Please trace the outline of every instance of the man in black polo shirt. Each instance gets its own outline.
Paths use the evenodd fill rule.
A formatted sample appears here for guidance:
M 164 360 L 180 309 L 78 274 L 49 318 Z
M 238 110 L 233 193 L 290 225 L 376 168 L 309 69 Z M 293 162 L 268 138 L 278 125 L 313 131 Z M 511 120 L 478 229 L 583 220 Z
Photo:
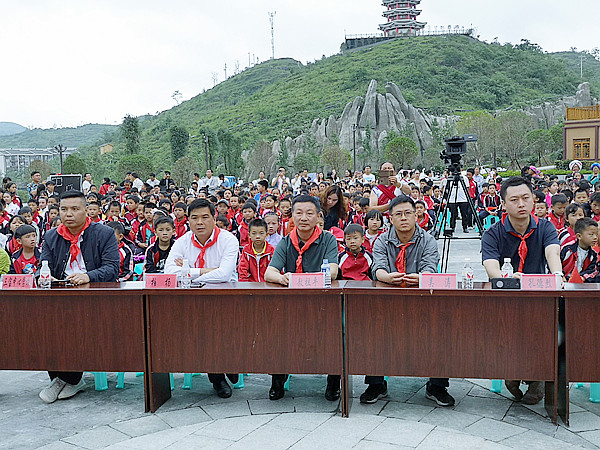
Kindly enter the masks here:
M 320 201 L 308 195 L 299 195 L 292 203 L 292 215 L 295 225 L 295 229 L 278 243 L 268 268 L 265 273 L 265 281 L 289 286 L 289 273 L 309 273 L 320 272 L 323 261 L 328 260 L 331 270 L 331 280 L 336 279 L 338 270 L 337 247 L 337 242 L 333 234 L 321 230 L 317 225 L 320 209 Z M 272 375 L 272 385 L 268 395 L 271 400 L 278 400 L 284 396 L 284 385 L 287 379 L 287 374 Z M 339 399 L 340 393 L 340 375 L 328 375 L 325 396 L 327 400 L 333 401 Z
M 548 221 L 532 215 L 534 204 L 533 187 L 529 181 L 521 177 L 512 177 L 502 184 L 500 194 L 503 206 L 506 212 L 499 221 L 483 234 L 481 246 L 483 263 L 490 279 L 502 277 L 501 266 L 506 258 L 511 258 L 515 278 L 520 278 L 522 274 L 545 274 L 549 268 L 550 273 L 563 275 L 560 257 L 560 248 L 555 227 Z M 522 400 L 526 404 L 536 404 L 543 398 L 544 390 L 544 383 L 539 381 L 528 381 L 529 387 L 524 396 L 520 388 L 521 380 L 505 380 L 506 387 L 517 400 Z

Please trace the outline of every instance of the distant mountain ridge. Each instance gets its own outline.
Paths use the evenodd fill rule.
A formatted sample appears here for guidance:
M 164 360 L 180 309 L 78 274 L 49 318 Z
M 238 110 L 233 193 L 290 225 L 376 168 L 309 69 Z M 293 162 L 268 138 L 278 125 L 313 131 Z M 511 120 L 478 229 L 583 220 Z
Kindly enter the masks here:
M 25 131 L 27 128 L 23 126 L 16 123 L 10 122 L 0 122 L 0 136 L 5 136 L 14 135 Z
M 31 130 L 24 128 L 24 130 L 16 134 L 2 136 L 0 132 L 0 148 L 49 148 L 59 144 L 69 147 L 75 147 L 95 145 L 104 140 L 109 141 L 113 139 L 113 134 L 119 127 L 115 125 L 93 124 L 88 124 L 79 127 L 71 128 L 43 129 L 36 128 Z

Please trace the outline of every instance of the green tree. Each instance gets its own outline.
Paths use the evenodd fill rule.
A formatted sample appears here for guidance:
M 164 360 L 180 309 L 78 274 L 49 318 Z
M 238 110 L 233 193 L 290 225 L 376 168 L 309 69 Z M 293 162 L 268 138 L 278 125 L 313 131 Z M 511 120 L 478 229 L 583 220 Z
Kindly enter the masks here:
M 151 172 L 153 172 L 153 167 L 152 163 L 148 157 L 141 155 L 123 155 L 119 160 L 117 165 L 120 176 L 122 176 L 127 172 L 136 172 L 140 179 L 144 179 L 148 177 Z
M 190 186 L 195 172 L 200 172 L 200 165 L 198 161 L 194 158 L 190 156 L 186 156 L 179 159 L 175 162 L 171 171 L 173 178 L 179 186 L 185 187 Z
M 73 153 L 66 157 L 63 163 L 63 168 L 65 175 L 70 173 L 75 174 L 82 174 L 87 172 L 86 162 L 82 156 L 77 153 Z
M 550 131 L 545 129 L 537 129 L 529 132 L 526 136 L 529 151 L 534 154 L 537 161 L 537 165 L 541 165 L 542 161 L 545 156 L 550 157 L 553 150 L 552 145 L 552 137 Z
M 533 129 L 533 121 L 530 116 L 520 111 L 509 111 L 501 114 L 498 118 L 498 146 L 499 150 L 510 162 L 515 169 L 521 169 L 521 161 L 527 157 L 527 133 Z
M 48 178 L 47 177 L 54 171 L 51 165 L 41 160 L 33 160 L 29 166 L 28 171 L 30 173 L 35 171 L 40 172 L 43 181 Z
M 321 165 L 328 171 L 335 169 L 337 174 L 342 174 L 345 169 L 350 166 L 351 162 L 351 157 L 350 153 L 346 150 L 342 149 L 339 145 L 328 145 L 324 150 L 321 156 Z
M 412 165 L 418 154 L 418 148 L 413 139 L 405 136 L 400 136 L 393 132 L 392 130 L 385 140 L 384 149 L 386 159 L 393 163 L 397 170 L 406 169 Z
M 475 151 L 477 164 L 492 163 L 495 168 L 497 165 L 497 153 L 495 144 L 497 132 L 497 122 L 491 114 L 485 111 L 475 111 L 477 112 L 465 113 L 457 125 L 458 134 L 476 134 L 478 139 L 477 142 L 473 143 Z
M 140 129 L 138 117 L 134 117 L 128 114 L 124 117 L 123 122 L 121 126 L 121 135 L 124 141 L 127 153 L 131 154 L 135 154 L 139 153 L 141 148 L 140 143 Z
M 189 135 L 188 131 L 184 126 L 178 125 L 173 125 L 169 130 L 170 143 L 171 147 L 171 152 L 174 162 L 183 158 L 186 154 L 189 141 Z
M 306 169 L 310 172 L 316 172 L 319 167 L 319 154 L 314 150 L 306 150 L 297 154 L 294 159 L 294 168 L 297 172 Z

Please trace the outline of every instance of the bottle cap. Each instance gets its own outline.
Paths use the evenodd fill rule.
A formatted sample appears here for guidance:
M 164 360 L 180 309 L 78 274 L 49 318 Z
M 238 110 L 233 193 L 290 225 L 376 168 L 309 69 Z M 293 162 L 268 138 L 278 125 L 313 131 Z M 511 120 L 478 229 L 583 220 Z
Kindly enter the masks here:
M 328 259 L 324 259 L 323 262 L 323 264 L 328 264 Z

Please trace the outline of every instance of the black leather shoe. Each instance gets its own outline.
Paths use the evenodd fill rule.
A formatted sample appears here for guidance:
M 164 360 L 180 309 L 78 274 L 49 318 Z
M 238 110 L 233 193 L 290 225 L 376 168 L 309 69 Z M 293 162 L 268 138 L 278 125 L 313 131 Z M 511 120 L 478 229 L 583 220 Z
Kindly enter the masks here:
M 218 396 L 222 398 L 227 398 L 231 397 L 232 393 L 232 390 L 226 380 L 222 380 L 220 381 L 212 384 Z
M 278 400 L 284 397 L 285 393 L 284 388 L 285 380 L 281 380 L 279 379 L 273 378 L 272 383 L 272 385 L 269 391 L 269 399 L 272 400 Z
M 227 378 L 229 379 L 232 384 L 234 384 L 238 383 L 239 379 L 239 374 L 226 374 Z
M 326 400 L 330 401 L 334 401 L 339 400 L 341 391 L 340 387 L 340 383 L 341 382 L 337 381 L 334 383 L 328 383 L 326 388 L 325 395 Z

